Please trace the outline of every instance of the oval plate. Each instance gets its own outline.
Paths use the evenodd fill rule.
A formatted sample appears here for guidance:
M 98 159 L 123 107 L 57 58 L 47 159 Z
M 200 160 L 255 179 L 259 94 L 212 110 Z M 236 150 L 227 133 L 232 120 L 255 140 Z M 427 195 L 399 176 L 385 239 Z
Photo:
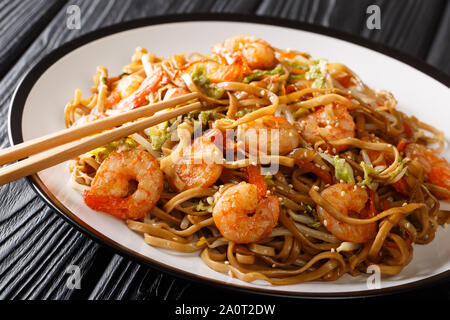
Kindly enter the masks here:
M 398 108 L 445 131 L 446 136 L 450 137 L 450 109 L 446 108 L 450 99 L 450 79 L 435 69 L 419 61 L 382 46 L 373 44 L 361 38 L 324 28 L 291 21 L 262 17 L 231 15 L 193 14 L 195 15 L 167 16 L 131 21 L 92 32 L 61 46 L 36 64 L 22 80 L 15 93 L 11 104 L 9 118 L 9 136 L 12 145 L 47 134 L 64 128 L 64 106 L 73 96 L 74 88 L 80 88 L 85 94 L 89 91 L 97 65 L 107 66 L 111 75 L 120 74 L 122 66 L 128 63 L 136 47 L 141 45 L 160 56 L 193 51 L 207 53 L 213 45 L 231 36 L 245 34 L 257 36 L 280 48 L 291 48 L 310 53 L 314 57 L 323 57 L 329 60 L 344 63 L 357 73 L 370 87 L 392 91 L 399 102 Z M 65 164 L 60 164 L 28 178 L 35 190 L 52 208 L 85 233 L 122 254 L 161 270 L 175 275 L 209 284 L 247 292 L 298 297 L 338 297 L 378 295 L 408 289 L 433 283 L 450 275 L 450 229 L 439 228 L 436 238 L 430 245 L 414 245 L 414 259 L 399 275 L 392 277 L 382 277 L 379 289 L 373 289 L 367 276 L 352 277 L 347 275 L 334 282 L 314 282 L 285 286 L 271 286 L 264 282 L 246 283 L 209 269 L 202 261 L 198 254 L 183 254 L 149 246 L 144 241 L 142 236 L 128 229 L 124 222 L 108 215 L 90 210 L 84 203 L 81 196 L 68 185 L 69 173 Z

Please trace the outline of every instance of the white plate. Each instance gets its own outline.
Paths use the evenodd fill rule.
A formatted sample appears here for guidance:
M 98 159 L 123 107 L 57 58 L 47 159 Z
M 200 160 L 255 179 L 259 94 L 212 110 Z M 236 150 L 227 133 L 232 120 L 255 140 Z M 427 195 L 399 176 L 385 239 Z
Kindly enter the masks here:
M 365 41 L 320 28 L 271 19 L 271 23 L 285 26 L 266 25 L 262 18 L 245 18 L 245 22 L 216 20 L 241 20 L 242 17 L 204 16 L 172 16 L 131 22 L 97 31 L 67 44 L 52 53 L 35 66 L 25 78 L 17 90 L 11 106 L 10 121 L 10 140 L 15 143 L 44 135 L 64 128 L 64 105 L 72 98 L 75 87 L 82 89 L 85 95 L 89 93 L 93 75 L 98 65 L 106 66 L 112 75 L 121 73 L 121 67 L 128 63 L 136 47 L 143 46 L 160 56 L 192 51 L 207 53 L 214 44 L 234 35 L 247 34 L 261 37 L 278 48 L 290 48 L 308 52 L 314 57 L 323 57 L 329 60 L 344 63 L 357 73 L 369 86 L 392 91 L 399 103 L 399 109 L 441 129 L 450 138 L 450 110 L 448 106 L 450 99 L 450 91 L 447 86 L 434 79 L 439 78 L 448 85 L 448 78 L 410 58 L 400 57 L 418 66 L 433 77 L 387 55 L 341 39 L 345 38 L 369 45 Z M 122 221 L 105 214 L 93 211 L 85 205 L 80 194 L 76 192 L 68 185 L 69 173 L 64 163 L 41 172 L 30 179 L 36 189 L 51 206 L 85 232 L 125 254 L 167 271 L 191 278 L 205 280 L 209 283 L 262 293 L 317 296 L 356 295 L 374 294 L 417 286 L 446 277 L 450 274 L 450 229 L 439 228 L 436 238 L 430 245 L 414 245 L 414 259 L 399 275 L 392 277 L 382 277 L 380 289 L 373 289 L 367 285 L 367 276 L 352 277 L 347 275 L 334 282 L 315 282 L 285 286 L 270 286 L 265 283 L 246 283 L 209 269 L 201 260 L 198 254 L 183 254 L 152 247 L 144 243 L 142 235 L 130 231 Z M 184 21 L 198 19 L 210 21 Z M 313 32 L 327 33 L 333 37 Z

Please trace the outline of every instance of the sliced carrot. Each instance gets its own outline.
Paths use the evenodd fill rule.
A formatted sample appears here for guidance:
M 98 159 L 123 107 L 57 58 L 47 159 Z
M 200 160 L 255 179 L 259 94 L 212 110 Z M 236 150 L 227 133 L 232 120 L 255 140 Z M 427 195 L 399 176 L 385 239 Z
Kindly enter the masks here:
M 403 195 L 408 196 L 409 191 L 409 187 L 405 179 L 403 178 L 398 181 L 392 184 L 395 190 Z
M 406 145 L 407 144 L 407 140 L 403 138 L 400 138 L 399 143 L 398 141 L 397 147 L 398 151 L 402 151 Z

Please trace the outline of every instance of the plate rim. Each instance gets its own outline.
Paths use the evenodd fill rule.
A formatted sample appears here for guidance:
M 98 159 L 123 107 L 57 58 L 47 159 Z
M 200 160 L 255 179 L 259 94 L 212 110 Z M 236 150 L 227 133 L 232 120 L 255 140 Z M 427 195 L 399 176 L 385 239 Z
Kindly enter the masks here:
M 153 25 L 181 22 L 189 22 L 212 21 L 250 23 L 283 27 L 315 33 L 346 41 L 380 53 L 410 66 L 427 75 L 450 88 L 450 77 L 434 67 L 416 58 L 385 45 L 376 43 L 356 35 L 330 28 L 292 20 L 261 15 L 225 13 L 191 13 L 185 14 L 163 15 L 132 20 L 104 27 L 87 33 L 63 44 L 47 54 L 33 65 L 21 79 L 13 94 L 8 111 L 8 137 L 11 145 L 23 142 L 22 129 L 22 116 L 26 100 L 32 88 L 46 70 L 65 55 L 78 48 L 95 40 L 120 32 Z M 271 290 L 270 288 L 256 288 L 238 284 L 225 282 L 197 275 L 163 263 L 143 255 L 123 246 L 89 226 L 69 210 L 51 193 L 38 176 L 35 174 L 27 177 L 27 181 L 35 191 L 51 208 L 82 233 L 116 253 L 123 255 L 132 260 L 176 277 L 203 284 L 228 290 L 233 290 L 249 294 L 255 294 L 278 297 L 301 298 L 359 298 L 397 293 L 430 286 L 443 280 L 450 281 L 450 270 L 445 271 L 427 278 L 395 286 L 379 289 L 373 289 L 361 291 L 329 292 L 299 292 Z

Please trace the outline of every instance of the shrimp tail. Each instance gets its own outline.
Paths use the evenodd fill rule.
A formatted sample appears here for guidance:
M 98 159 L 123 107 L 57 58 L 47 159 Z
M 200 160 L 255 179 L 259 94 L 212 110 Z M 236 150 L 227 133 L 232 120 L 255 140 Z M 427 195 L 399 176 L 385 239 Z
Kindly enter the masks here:
M 142 214 L 130 216 L 130 210 L 128 210 L 127 199 L 118 197 L 99 195 L 91 194 L 87 189 L 84 194 L 84 200 L 87 206 L 88 206 L 94 210 L 103 212 L 107 212 L 112 215 L 122 219 L 127 218 L 141 219 L 144 215 Z

